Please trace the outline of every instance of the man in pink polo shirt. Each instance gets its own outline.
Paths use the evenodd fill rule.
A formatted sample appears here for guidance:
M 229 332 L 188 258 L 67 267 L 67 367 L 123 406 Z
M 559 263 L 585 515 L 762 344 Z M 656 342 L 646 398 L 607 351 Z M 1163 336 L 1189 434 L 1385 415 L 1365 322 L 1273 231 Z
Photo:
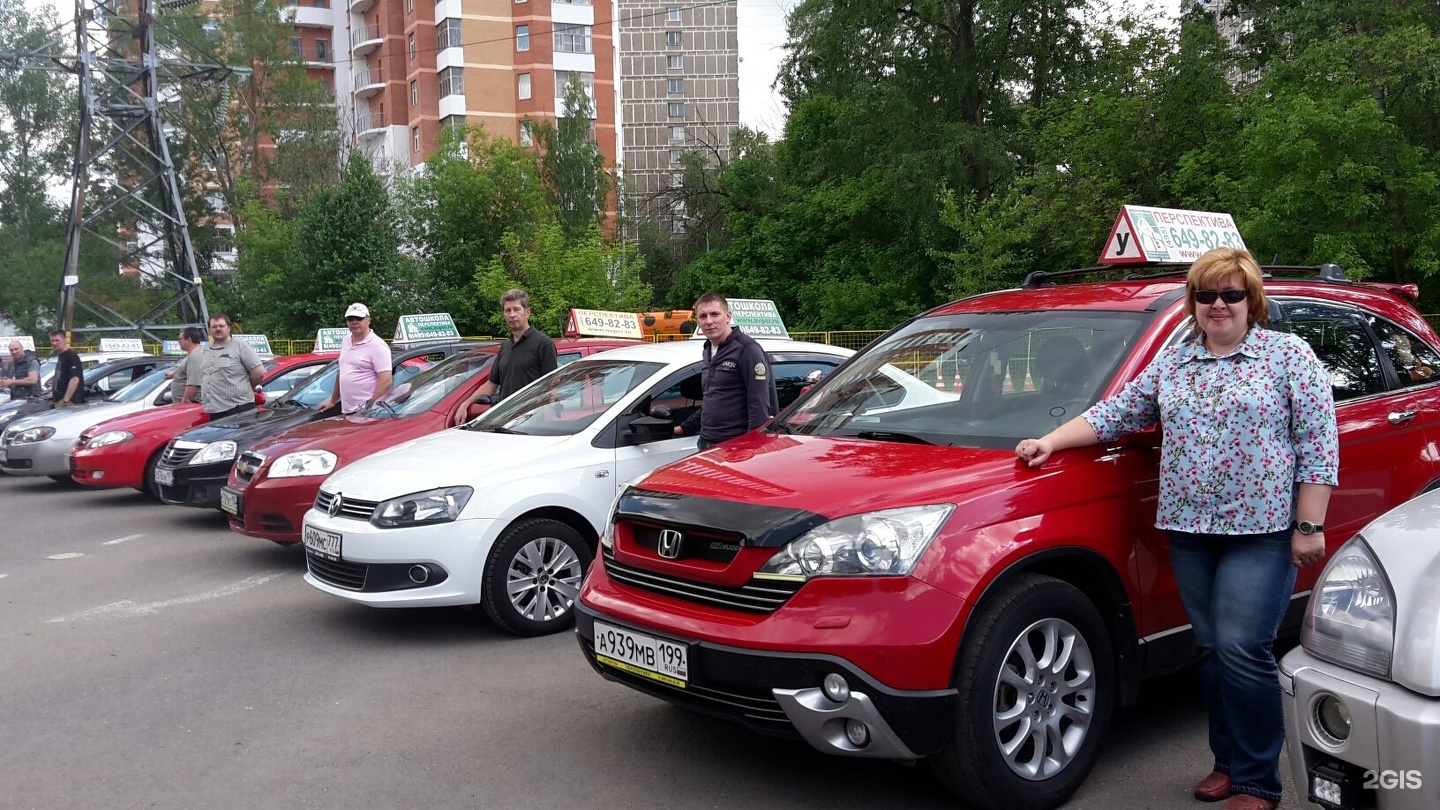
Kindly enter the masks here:
M 335 390 L 321 406 L 322 411 L 330 409 L 338 402 L 343 414 L 357 413 L 389 392 L 392 382 L 391 354 L 388 345 L 370 329 L 371 319 L 368 307 L 361 303 L 352 303 L 345 312 L 345 321 L 349 333 L 342 341 Z

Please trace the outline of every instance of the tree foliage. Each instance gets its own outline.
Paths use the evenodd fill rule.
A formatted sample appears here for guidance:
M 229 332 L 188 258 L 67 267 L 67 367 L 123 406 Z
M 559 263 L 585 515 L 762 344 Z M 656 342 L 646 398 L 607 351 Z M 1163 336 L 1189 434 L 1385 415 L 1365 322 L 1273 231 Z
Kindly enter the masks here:
M 568 239 L 582 237 L 590 227 L 601 223 L 613 185 L 605 173 L 604 157 L 591 136 L 595 105 L 577 77 L 572 75 L 564 94 L 564 113 L 555 124 L 543 120 L 530 122 L 536 142 L 542 146 L 541 166 L 552 204 L 557 207 L 559 220 Z

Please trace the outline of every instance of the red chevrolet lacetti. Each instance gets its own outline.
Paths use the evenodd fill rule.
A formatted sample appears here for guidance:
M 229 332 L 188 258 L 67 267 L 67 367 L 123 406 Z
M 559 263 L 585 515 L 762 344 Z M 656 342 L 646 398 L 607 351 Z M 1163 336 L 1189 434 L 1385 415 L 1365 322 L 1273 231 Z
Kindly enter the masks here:
M 1162 348 L 1192 337 L 1180 274 L 1087 284 L 1036 274 L 1024 287 L 961 300 L 918 316 L 871 344 L 759 431 L 660 469 L 624 490 L 580 595 L 576 635 L 595 671 L 626 686 L 770 733 L 798 737 L 827 754 L 929 762 L 944 784 L 969 803 L 988 808 L 1052 808 L 1070 796 L 1093 768 L 1115 709 L 1134 701 L 1141 679 L 1191 663 L 1194 645 L 1155 517 L 1159 451 L 1155 428 L 1094 447 L 1062 451 L 1037 470 L 1021 465 L 1013 451 L 1019 439 L 1043 435 L 1133 379 Z M 1411 304 L 1419 292 L 1412 286 L 1354 283 L 1328 264 L 1299 279 L 1267 279 L 1272 327 L 1305 337 L 1331 375 L 1341 440 L 1340 485 L 1330 501 L 1326 536 L 1331 552 L 1374 517 L 1440 483 L 1440 340 Z M 1321 566 L 1302 569 L 1291 611 L 1294 626 Z

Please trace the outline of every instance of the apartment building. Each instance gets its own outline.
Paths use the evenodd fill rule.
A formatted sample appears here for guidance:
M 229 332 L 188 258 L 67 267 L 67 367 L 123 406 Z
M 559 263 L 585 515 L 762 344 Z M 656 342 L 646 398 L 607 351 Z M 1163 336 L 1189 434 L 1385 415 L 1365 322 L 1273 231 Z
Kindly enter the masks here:
M 653 208 L 665 189 L 679 183 L 684 152 L 698 150 L 714 162 L 728 159 L 732 132 L 739 124 L 737 3 L 708 0 L 618 0 L 620 53 L 622 166 L 631 210 L 641 216 L 667 215 Z M 683 231 L 685 218 L 682 202 L 664 200 L 675 233 Z

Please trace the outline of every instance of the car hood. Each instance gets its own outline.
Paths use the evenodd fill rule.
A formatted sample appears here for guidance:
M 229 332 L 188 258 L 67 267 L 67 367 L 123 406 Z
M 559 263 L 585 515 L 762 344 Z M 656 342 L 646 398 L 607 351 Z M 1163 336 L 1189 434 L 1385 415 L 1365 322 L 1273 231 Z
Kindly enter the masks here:
M 588 448 L 591 434 L 584 432 L 576 436 L 535 436 L 490 433 L 457 429 L 448 429 L 394 446 L 365 457 L 333 473 L 322 488 L 329 492 L 342 492 L 348 497 L 378 501 L 438 487 L 469 485 L 481 488 L 488 482 L 541 474 L 547 466 L 573 466 L 576 453 L 570 448 L 578 441 Z
M 172 435 L 192 426 L 204 423 L 205 417 L 202 406 L 198 404 L 185 403 L 166 406 L 120 416 L 105 414 L 110 417 L 92 426 L 91 435 L 101 432 L 120 430 L 129 432 L 136 436 L 168 432 Z
M 1440 697 L 1440 553 L 1434 540 L 1437 526 L 1440 522 L 1440 490 L 1419 497 L 1376 519 L 1361 532 L 1383 568 L 1395 593 L 1396 617 L 1392 678 L 1395 683 L 1422 694 Z
M 319 419 L 322 415 L 320 411 L 301 407 L 281 406 L 271 410 L 253 410 L 234 415 L 187 430 L 177 439 L 207 444 L 219 441 L 235 441 L 241 453 L 257 442 L 285 430 Z
M 57 436 L 78 436 L 84 429 L 113 417 L 127 415 L 146 409 L 146 402 L 114 402 L 103 401 L 71 409 L 69 408 L 46 411 L 23 419 L 27 426 L 36 426 L 45 425 L 55 428 Z M 17 420 L 12 425 L 20 424 L 21 420 Z
M 404 418 L 376 418 L 354 415 L 322 419 L 291 428 L 256 443 L 249 451 L 273 460 L 284 454 L 304 450 L 325 450 L 335 453 L 342 464 L 440 428 L 443 423 L 427 412 Z

